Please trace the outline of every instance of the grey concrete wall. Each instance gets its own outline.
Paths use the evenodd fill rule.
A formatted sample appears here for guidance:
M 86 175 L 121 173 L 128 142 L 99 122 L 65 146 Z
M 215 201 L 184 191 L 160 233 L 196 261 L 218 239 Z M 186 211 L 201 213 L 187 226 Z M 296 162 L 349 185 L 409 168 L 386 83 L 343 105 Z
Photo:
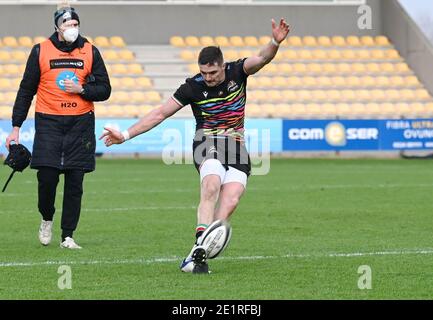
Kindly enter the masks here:
M 382 21 L 384 33 L 389 37 L 399 51 L 402 56 L 406 58 L 407 62 L 426 86 L 430 93 L 433 94 L 433 47 L 426 37 L 413 20 L 409 17 L 407 13 L 396 0 L 383 0 L 382 7 Z
M 357 6 L 248 6 L 190 5 L 186 6 L 170 5 L 144 5 L 120 6 L 82 5 L 77 7 L 82 24 L 82 32 L 91 36 L 100 35 L 122 35 L 129 44 L 161 44 L 168 43 L 169 38 L 173 35 L 243 35 L 262 35 L 270 33 L 270 18 L 276 18 L 285 17 L 292 27 L 292 34 L 297 35 L 376 35 L 381 33 L 382 29 L 380 16 L 381 8 L 379 0 L 368 0 L 373 10 L 373 30 L 360 30 L 357 26 L 358 17 Z M 0 5 L 0 36 L 11 35 L 46 35 L 51 33 L 53 29 L 53 14 L 55 10 L 55 5 Z

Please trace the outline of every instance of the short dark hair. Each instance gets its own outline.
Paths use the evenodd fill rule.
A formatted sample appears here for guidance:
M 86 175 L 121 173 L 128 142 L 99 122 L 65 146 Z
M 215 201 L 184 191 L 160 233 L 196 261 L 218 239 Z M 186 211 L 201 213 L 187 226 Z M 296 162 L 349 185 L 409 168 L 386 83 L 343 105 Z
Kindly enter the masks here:
M 204 48 L 200 51 L 198 59 L 198 63 L 201 65 L 213 64 L 217 63 L 218 65 L 222 65 L 224 61 L 223 56 L 223 54 L 220 48 L 220 47 L 213 46 L 209 46 Z

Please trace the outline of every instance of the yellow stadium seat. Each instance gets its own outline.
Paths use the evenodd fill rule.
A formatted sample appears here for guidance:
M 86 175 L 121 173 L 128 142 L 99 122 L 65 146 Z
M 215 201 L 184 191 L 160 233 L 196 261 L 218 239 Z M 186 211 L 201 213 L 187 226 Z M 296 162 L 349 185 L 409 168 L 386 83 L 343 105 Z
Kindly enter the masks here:
M 200 47 L 201 45 L 199 40 L 198 37 L 194 36 L 186 36 L 184 40 L 186 45 L 192 47 Z
M 1 52 L 0 50 L 0 61 L 9 62 L 10 59 L 11 61 L 11 55 L 9 51 L 2 50 Z
M 124 37 L 116 36 L 111 36 L 109 40 L 110 40 L 111 46 L 119 48 L 125 48 L 126 46 L 126 44 L 123 38 Z
M 380 114 L 381 110 L 381 108 L 379 104 L 378 103 L 374 103 L 370 102 L 365 105 L 365 110 L 367 115 L 369 115 L 376 116 Z
M 7 64 L 3 65 L 3 74 L 11 76 L 15 76 L 22 75 L 21 73 L 21 69 L 19 65 L 13 64 Z
M 297 50 L 284 50 L 286 51 L 281 51 L 279 52 L 283 52 L 284 56 L 285 59 L 290 60 L 297 60 L 298 58 Z
M 161 102 L 162 99 L 160 93 L 156 91 L 147 91 L 146 94 L 146 98 L 149 103 L 157 103 Z
M 317 75 L 322 73 L 323 69 L 322 64 L 318 63 L 311 63 L 307 65 L 307 72 L 313 74 Z
M 191 63 L 193 64 L 188 64 L 188 72 L 191 74 L 196 74 L 200 72 L 199 67 L 197 63 Z
M 371 98 L 374 101 L 382 101 L 386 100 L 387 96 L 386 97 L 386 92 L 383 90 L 377 89 L 375 89 L 370 92 Z
M 130 117 L 134 118 L 138 117 L 140 113 L 139 111 L 139 107 L 136 105 L 125 105 L 123 109 L 124 110 L 124 114 L 126 117 Z
M 333 86 L 333 83 L 331 78 L 329 77 L 321 76 L 316 79 L 318 87 L 325 88 L 329 88 Z
M 205 47 L 210 46 L 214 46 L 215 44 L 214 39 L 212 37 L 208 36 L 203 36 L 199 38 L 201 45 L 201 46 Z
M 244 42 L 246 46 L 254 47 L 259 46 L 259 42 L 257 38 L 254 36 L 247 36 L 245 37 L 244 38 Z
M 395 70 L 399 73 L 407 73 L 411 71 L 409 67 L 405 62 L 403 62 L 395 64 Z
M 386 100 L 389 101 L 398 101 L 400 98 L 400 91 L 398 90 L 392 89 L 388 89 L 390 90 L 386 90 Z
M 267 74 L 276 74 L 280 71 L 278 70 L 282 70 L 282 68 L 283 64 L 279 65 L 279 68 L 276 67 L 278 66 L 274 63 L 272 63 L 265 65 L 265 66 L 261 71 L 262 73 Z M 290 67 L 290 64 L 286 64 L 284 65 L 289 65 Z M 289 73 L 287 72 L 282 72 L 285 73 Z M 291 73 L 291 68 L 290 71 Z
M 415 98 L 418 100 L 431 100 L 432 98 L 429 93 L 426 89 L 419 89 L 415 90 Z
M 240 57 L 238 51 L 234 50 L 226 50 L 224 54 L 226 61 L 234 61 L 239 59 Z
M 355 60 L 357 59 L 357 55 L 355 51 L 350 49 L 345 49 L 347 50 L 342 50 L 341 55 L 342 59 L 345 60 Z
M 276 73 L 278 72 L 282 74 L 290 74 L 293 72 L 293 68 L 292 64 L 287 63 L 283 63 L 278 65 L 278 69 L 276 65 L 277 64 L 268 64 L 269 68 L 274 68 L 275 71 L 272 73 Z
M 327 60 L 327 51 L 326 51 L 322 49 L 317 49 L 313 51 L 312 50 L 312 55 L 314 60 L 319 60 L 324 61 L 322 60 Z
M 169 41 L 171 46 L 178 47 L 185 47 L 186 45 L 184 41 L 183 37 L 179 36 L 172 36 Z
M 363 46 L 370 47 L 375 46 L 375 42 L 373 38 L 374 37 L 368 36 L 362 36 L 360 39 L 360 41 Z
M 367 72 L 367 68 L 365 64 L 359 63 L 355 63 L 351 65 L 352 73 L 359 74 L 365 74 Z
M 10 119 L 12 115 L 12 107 L 8 106 L 0 106 L 0 119 Z
M 289 46 L 300 47 L 304 46 L 303 45 L 302 39 L 298 36 L 291 36 L 287 38 L 287 39 Z
M 299 59 L 304 60 L 311 60 L 313 58 L 312 51 L 310 50 L 300 50 L 299 49 L 298 54 Z
M 317 46 L 317 41 L 315 37 L 311 36 L 307 36 L 303 37 L 302 41 L 304 45 L 304 46 L 313 47 Z
M 405 82 L 407 86 L 416 87 L 420 86 L 421 84 L 416 76 L 415 75 L 413 76 L 407 76 L 404 78 L 404 82 Z
M 375 78 L 376 86 L 379 87 L 387 87 L 391 86 L 391 81 L 390 77 L 380 76 Z
M 110 80 L 110 84 L 112 88 L 112 89 L 117 90 L 121 88 L 122 88 L 121 78 L 113 77 L 111 77 Z
M 357 101 L 370 101 L 371 99 L 371 94 L 370 90 L 356 90 Z
M 96 118 L 100 119 L 101 118 L 106 118 L 108 115 L 108 108 L 106 106 L 102 105 L 97 105 L 95 108 L 95 114 Z
M 215 37 L 214 41 L 216 45 L 222 47 L 226 47 L 230 46 L 230 44 L 229 39 L 225 36 L 219 36 Z
M 8 92 L 4 92 L 4 101 L 8 104 L 13 104 L 15 101 L 17 94 L 17 92 L 13 91 L 6 91 Z
M 279 90 L 269 90 L 268 93 L 268 97 L 270 101 L 275 102 L 282 102 L 283 100 L 283 96 L 282 98 L 281 91 Z
M 43 36 L 37 36 L 33 38 L 33 42 L 35 45 L 45 41 L 47 38 Z
M 264 88 L 268 87 L 268 88 L 273 86 L 273 83 L 272 78 L 263 76 L 261 77 L 257 77 L 257 80 L 259 87 L 264 87 Z
M 231 46 L 238 47 L 242 47 L 244 46 L 244 42 L 242 38 L 243 37 L 237 36 L 232 36 L 230 37 L 229 38 L 229 39 Z
M 288 82 L 286 77 L 278 76 L 272 78 L 272 84 L 274 87 L 283 88 L 287 87 L 288 86 Z
M 307 105 L 300 103 L 296 103 L 291 105 L 291 112 L 294 117 L 305 117 L 309 112 L 307 108 Z
M 284 60 L 285 60 L 284 53 L 283 51 L 278 51 L 276 55 L 273 60 L 276 62 L 278 62 Z
M 297 63 L 293 65 L 293 71 L 296 73 L 306 73 L 307 69 L 307 66 L 305 64 L 299 63 Z
M 386 58 L 384 50 L 376 49 L 375 50 L 371 50 L 371 55 L 370 55 L 373 60 L 384 60 Z
M 10 78 L 11 84 L 13 89 L 18 90 L 19 87 L 21 83 L 22 79 L 23 78 L 12 78 L 11 80 Z
M 433 111 L 433 102 L 428 102 L 430 103 L 426 103 L 425 106 L 426 112 L 431 113 L 432 115 Z
M 258 77 L 254 76 L 250 76 L 248 79 L 248 87 L 251 89 L 257 89 L 259 86 L 259 84 L 257 80 Z
M 256 117 L 260 115 L 261 113 L 261 109 L 259 105 L 254 103 L 248 103 L 245 109 L 246 115 L 248 117 Z
M 269 36 L 261 36 L 261 38 L 260 36 L 258 40 L 259 44 L 259 45 L 263 46 L 269 44 L 270 40 L 271 42 L 271 37 Z
M 370 60 L 371 56 L 371 54 L 370 50 L 357 50 L 356 53 L 358 59 L 361 60 Z
M 122 88 L 125 88 L 132 89 L 136 88 L 136 83 L 135 78 L 129 77 L 125 77 L 121 78 L 121 84 Z
M 372 76 L 363 76 L 361 82 L 364 87 L 374 87 L 376 86 L 376 82 L 374 77 Z
M 334 76 L 336 77 L 332 77 L 332 81 L 333 87 L 346 87 L 347 84 L 346 79 L 345 77 L 339 76 Z
M 119 57 L 117 51 L 111 50 L 106 50 L 101 54 L 103 54 L 103 58 L 109 62 L 114 62 L 119 60 Z
M 328 63 L 324 63 L 326 64 L 323 64 L 322 71 L 326 74 L 335 74 L 337 72 L 337 68 L 335 64 Z
M 132 61 L 130 60 L 135 60 L 135 56 L 133 52 L 130 50 L 123 50 L 119 51 L 119 58 L 123 60 Z
M 120 117 L 124 116 L 124 110 L 123 106 L 117 105 L 113 105 L 109 107 L 108 108 L 108 116 L 111 117 Z
M 129 71 L 127 65 L 123 64 L 112 64 L 111 67 L 111 71 L 115 74 L 125 74 L 129 73 Z
M 359 37 L 355 36 L 348 36 L 346 39 L 346 41 L 348 45 L 353 47 L 357 47 L 361 46 L 361 43 Z
M 333 45 L 335 46 L 342 47 L 347 46 L 345 38 L 341 36 L 333 36 L 331 39 Z
M 306 106 L 306 113 L 311 116 L 315 117 L 319 116 L 322 112 L 321 105 L 316 103 L 308 103 Z
M 417 102 L 415 103 L 411 103 L 410 106 L 410 112 L 416 115 L 421 115 L 425 113 L 426 112 L 425 105 L 422 103 Z
M 395 112 L 399 112 L 397 113 L 404 115 L 410 112 L 410 104 L 408 103 L 403 102 L 399 102 L 395 104 L 394 107 Z
M 376 63 L 369 63 L 366 65 L 367 71 L 368 73 L 373 74 L 379 73 L 381 70 L 380 65 Z
M 297 93 L 296 97 L 296 101 L 298 101 L 303 102 L 312 101 L 312 91 L 310 90 L 298 90 Z
M 7 78 L 0 78 L 0 89 L 9 89 L 13 86 L 12 85 L 11 81 Z
M 366 107 L 364 104 L 360 103 L 355 103 L 350 105 L 350 114 L 356 117 L 363 116 L 365 115 L 366 111 Z
M 343 90 L 340 92 L 341 100 L 343 101 L 350 102 L 357 101 L 357 98 L 356 91 L 352 90 Z
M 303 84 L 302 78 L 293 76 L 287 78 L 287 87 L 293 87 L 297 88 L 302 86 Z
M 352 73 L 351 72 L 351 65 L 347 63 L 340 63 L 340 65 L 339 63 L 337 67 L 339 72 L 339 73 L 346 74 Z
M 16 38 L 12 36 L 8 36 L 3 38 L 3 45 L 6 47 L 15 48 L 19 46 L 19 44 Z
M 388 49 L 390 50 L 386 50 L 385 53 L 386 58 L 392 60 L 400 60 L 401 58 L 401 57 L 397 50 L 393 49 Z
M 130 99 L 129 97 L 129 93 L 125 91 L 115 91 L 110 97 L 109 102 L 110 104 L 123 103 L 128 103 Z
M 146 89 L 154 87 L 153 86 L 151 79 L 147 77 L 139 77 L 135 79 L 136 85 L 140 88 Z
M 347 116 L 351 114 L 351 105 L 350 105 L 346 103 L 336 103 L 338 104 L 334 104 L 334 105 L 336 109 L 336 115 L 340 116 L 341 117 Z
M 412 101 L 417 100 L 417 97 L 414 91 L 409 89 L 404 89 L 400 91 L 400 95 L 402 100 L 408 101 Z
M 195 61 L 197 58 L 197 56 L 195 52 L 190 50 L 182 50 L 180 53 L 181 60 L 182 59 L 186 61 Z
M 337 113 L 337 108 L 335 104 L 331 103 L 326 103 L 321 106 L 322 112 L 324 115 L 329 117 L 331 116 L 335 116 Z
M 98 36 L 94 38 L 94 42 L 97 47 L 103 48 L 107 48 L 111 47 L 111 45 L 107 37 L 103 36 Z
M 0 39 L 0 48 L 3 47 L 3 42 L 1 36 Z
M 282 90 L 281 93 L 283 101 L 287 102 L 292 101 L 296 101 L 298 96 L 297 91 L 291 90 Z
M 380 63 L 380 68 L 379 72 L 388 73 L 395 73 L 397 72 L 394 64 L 390 63 L 382 63 L 381 65 Z
M 330 38 L 327 36 L 320 36 L 317 41 L 319 46 L 325 47 L 329 47 L 332 46 L 332 42 Z
M 389 78 L 391 86 L 396 87 L 402 87 L 406 85 L 406 82 L 404 78 L 400 76 L 393 76 Z
M 361 78 L 356 76 L 350 76 L 345 79 L 347 87 L 355 88 L 358 87 L 363 86 L 367 86 Z M 373 80 L 373 84 L 374 86 L 374 82 Z
M 18 42 L 19 46 L 29 48 L 33 47 L 33 42 L 32 38 L 31 38 L 27 36 L 22 36 L 18 38 Z
M 307 76 L 307 77 L 302 78 L 302 83 L 300 84 L 304 87 L 307 87 L 316 88 L 317 84 L 317 82 L 316 77 Z
M 315 90 L 311 91 L 311 99 L 314 101 L 323 102 L 327 101 L 327 91 L 325 90 Z
M 387 37 L 385 36 L 376 36 L 375 38 L 375 42 L 377 46 L 390 46 L 390 43 Z
M 342 56 L 342 52 L 339 50 L 330 50 L 327 52 L 328 58 L 328 59 L 333 60 L 337 60 L 335 61 L 341 60 Z
M 144 103 L 148 102 L 147 98 L 148 98 L 146 93 L 141 91 L 134 91 L 130 92 L 130 102 L 133 103 Z
M 143 68 L 141 64 L 136 64 L 136 63 L 134 64 L 130 64 L 128 65 L 128 69 L 129 73 L 136 74 L 142 74 L 143 72 Z
M 251 57 L 255 55 L 253 52 L 254 51 L 248 50 L 242 50 L 240 51 L 239 52 L 239 56 L 241 59 Z

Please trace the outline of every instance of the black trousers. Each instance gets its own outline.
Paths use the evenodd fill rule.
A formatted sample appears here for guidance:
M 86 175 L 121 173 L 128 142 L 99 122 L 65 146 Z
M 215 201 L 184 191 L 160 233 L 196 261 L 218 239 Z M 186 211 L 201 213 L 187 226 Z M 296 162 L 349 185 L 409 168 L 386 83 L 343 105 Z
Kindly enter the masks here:
M 37 174 L 38 182 L 38 205 L 39 211 L 45 221 L 52 221 L 55 211 L 55 205 L 56 191 L 60 174 L 64 173 L 64 183 L 63 206 L 61 222 L 62 236 L 62 240 L 67 237 L 72 237 L 73 233 L 77 227 L 81 210 L 81 203 L 83 191 L 83 181 L 85 172 L 81 170 L 61 170 L 50 167 L 40 167 Z

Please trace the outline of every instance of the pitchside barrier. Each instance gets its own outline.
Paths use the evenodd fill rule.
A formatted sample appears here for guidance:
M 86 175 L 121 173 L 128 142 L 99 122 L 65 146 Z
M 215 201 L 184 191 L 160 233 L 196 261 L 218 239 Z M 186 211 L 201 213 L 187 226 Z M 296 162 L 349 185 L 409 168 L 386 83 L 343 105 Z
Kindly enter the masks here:
M 274 119 L 247 119 L 245 124 L 247 148 L 253 153 L 274 153 L 303 151 L 382 151 L 415 150 L 433 150 L 433 119 L 334 120 L 296 120 Z M 195 120 L 169 119 L 147 133 L 139 136 L 121 145 L 117 145 L 107 148 L 102 141 L 96 140 L 96 152 L 106 154 L 126 154 L 130 153 L 149 154 L 168 154 L 173 153 L 187 156 L 191 154 L 192 145 L 195 129 Z M 116 128 L 122 131 L 135 123 L 137 119 L 96 119 L 95 133 L 97 138 L 102 134 L 104 126 Z M 20 142 L 32 150 L 34 136 L 35 132 L 34 121 L 29 119 L 22 126 L 20 134 Z M 7 120 L 0 120 L 0 154 L 7 154 L 5 143 L 6 138 L 11 129 L 11 122 Z

